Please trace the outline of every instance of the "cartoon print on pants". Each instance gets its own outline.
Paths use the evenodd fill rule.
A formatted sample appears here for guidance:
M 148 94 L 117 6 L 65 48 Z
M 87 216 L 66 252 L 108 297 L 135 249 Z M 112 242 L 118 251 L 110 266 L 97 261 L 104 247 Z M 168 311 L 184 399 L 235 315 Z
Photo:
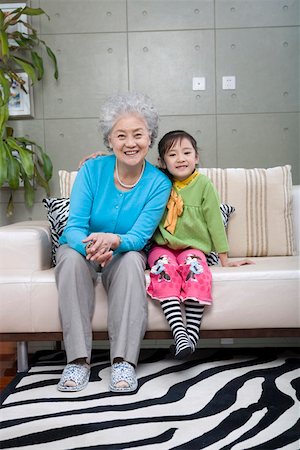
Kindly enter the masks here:
M 159 259 L 156 260 L 152 268 L 151 269 L 151 273 L 156 274 L 154 275 L 159 275 L 158 280 L 159 282 L 164 281 L 170 282 L 171 281 L 171 277 L 170 276 L 165 270 L 165 264 L 169 264 L 169 260 L 166 255 L 162 255 Z
M 185 261 L 185 264 L 190 266 L 190 269 L 188 273 L 187 272 L 186 280 L 187 282 L 190 278 L 191 281 L 197 282 L 196 275 L 203 273 L 204 271 L 202 264 L 200 263 L 201 259 L 199 256 L 193 254 L 189 255 L 188 255 Z

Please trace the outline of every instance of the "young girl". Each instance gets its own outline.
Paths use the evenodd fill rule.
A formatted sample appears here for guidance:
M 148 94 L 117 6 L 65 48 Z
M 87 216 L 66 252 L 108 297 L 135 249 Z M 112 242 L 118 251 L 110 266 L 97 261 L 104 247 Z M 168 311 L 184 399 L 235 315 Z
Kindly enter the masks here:
M 171 329 L 175 342 L 171 349 L 176 359 L 183 359 L 193 353 L 198 342 L 201 322 L 204 306 L 212 303 L 211 291 L 212 285 L 212 276 L 207 264 L 205 255 L 213 251 L 218 252 L 222 266 L 238 266 L 252 263 L 246 259 L 230 263 L 227 256 L 228 244 L 220 210 L 220 201 L 217 193 L 210 179 L 196 170 L 199 159 L 196 140 L 185 131 L 178 131 L 168 132 L 160 141 L 158 145 L 160 165 L 172 180 L 173 186 L 166 210 L 160 223 L 152 239 L 153 244 L 148 256 L 148 262 L 151 269 L 150 274 L 150 284 L 147 291 L 152 298 L 160 301 L 161 306 Z M 186 326 L 183 319 L 181 307 L 181 301 L 185 306 Z

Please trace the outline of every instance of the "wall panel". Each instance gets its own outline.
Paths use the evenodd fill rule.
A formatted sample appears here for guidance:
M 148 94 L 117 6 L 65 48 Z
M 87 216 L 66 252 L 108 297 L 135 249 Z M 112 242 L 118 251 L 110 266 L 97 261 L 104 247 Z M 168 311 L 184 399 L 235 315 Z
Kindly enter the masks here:
M 299 28 L 284 28 L 218 30 L 216 39 L 217 81 L 217 97 L 218 113 L 250 113 L 273 112 L 292 112 L 299 111 Z M 236 75 L 236 91 L 221 90 L 223 75 Z
M 292 26 L 300 24 L 300 5 L 299 0 L 216 0 L 216 28 L 244 28 L 255 27 Z
M 300 145 L 299 138 L 299 113 L 290 113 L 288 114 L 268 114 L 218 115 L 218 163 L 220 167 L 243 167 L 247 168 L 260 167 L 266 168 L 280 165 L 291 164 L 295 171 L 294 173 L 295 177 L 300 164 L 299 149 Z M 294 183 L 299 182 L 296 176 Z
M 53 193 L 59 194 L 58 183 L 58 169 L 76 170 L 79 162 L 85 155 L 101 150 L 105 150 L 101 134 L 98 131 L 98 121 L 96 118 L 88 119 L 81 119 L 47 120 L 45 126 L 45 143 L 48 150 L 52 157 L 54 168 L 54 176 L 51 184 Z
M 214 0 L 193 0 L 189 1 L 183 0 L 128 0 L 128 31 L 134 31 L 157 30 L 176 30 L 193 29 L 214 28 Z
M 210 30 L 194 31 L 129 33 L 129 67 L 130 89 L 146 92 L 152 97 L 159 108 L 160 114 L 166 115 L 214 114 L 215 110 L 215 96 L 214 75 L 215 71 L 214 58 L 214 33 Z M 203 76 L 207 78 L 207 87 L 205 91 L 192 91 L 192 77 Z
M 126 0 L 44 0 L 40 0 L 40 5 L 47 13 L 50 17 L 50 20 L 42 19 L 41 32 L 44 34 L 66 34 L 89 33 L 114 32 L 126 31 L 127 27 L 126 18 Z
M 45 78 L 44 91 L 44 119 L 61 118 L 76 118 L 81 117 L 86 118 L 98 116 L 101 102 L 112 92 L 123 92 L 128 90 L 127 49 L 126 33 L 102 33 L 100 34 L 88 34 L 76 35 L 72 34 L 62 35 L 50 35 L 46 37 L 50 47 L 56 51 L 61 75 L 57 83 L 48 71 Z

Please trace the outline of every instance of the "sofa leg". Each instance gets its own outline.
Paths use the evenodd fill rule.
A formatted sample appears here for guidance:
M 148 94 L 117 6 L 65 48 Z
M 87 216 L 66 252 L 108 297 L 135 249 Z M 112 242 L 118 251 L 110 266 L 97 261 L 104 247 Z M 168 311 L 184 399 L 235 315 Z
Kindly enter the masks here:
M 28 346 L 27 342 L 23 341 L 19 342 L 17 342 L 17 372 L 24 372 L 28 371 Z

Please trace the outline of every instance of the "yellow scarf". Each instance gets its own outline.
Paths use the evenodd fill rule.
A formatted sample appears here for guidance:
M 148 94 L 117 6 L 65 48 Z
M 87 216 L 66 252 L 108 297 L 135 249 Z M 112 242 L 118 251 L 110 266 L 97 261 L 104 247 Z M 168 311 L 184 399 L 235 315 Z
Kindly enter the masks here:
M 176 226 L 177 221 L 177 217 L 182 215 L 183 209 L 183 201 L 182 199 L 173 188 L 172 188 L 169 199 L 167 205 L 168 212 L 167 215 L 166 220 L 165 218 L 164 228 L 172 234 L 174 234 L 174 233 Z
M 185 187 L 189 184 L 198 176 L 199 176 L 199 173 L 196 169 L 189 177 L 184 180 L 174 180 L 173 185 L 177 190 L 179 190 Z
M 169 200 L 167 204 L 168 213 L 164 224 L 164 228 L 172 234 L 174 234 L 177 222 L 177 218 L 182 215 L 183 211 L 183 201 L 180 195 L 172 188 Z M 191 181 L 199 175 L 198 171 L 196 171 L 186 179 L 181 181 L 175 179 L 173 183 L 174 187 L 179 190 L 191 183 Z

